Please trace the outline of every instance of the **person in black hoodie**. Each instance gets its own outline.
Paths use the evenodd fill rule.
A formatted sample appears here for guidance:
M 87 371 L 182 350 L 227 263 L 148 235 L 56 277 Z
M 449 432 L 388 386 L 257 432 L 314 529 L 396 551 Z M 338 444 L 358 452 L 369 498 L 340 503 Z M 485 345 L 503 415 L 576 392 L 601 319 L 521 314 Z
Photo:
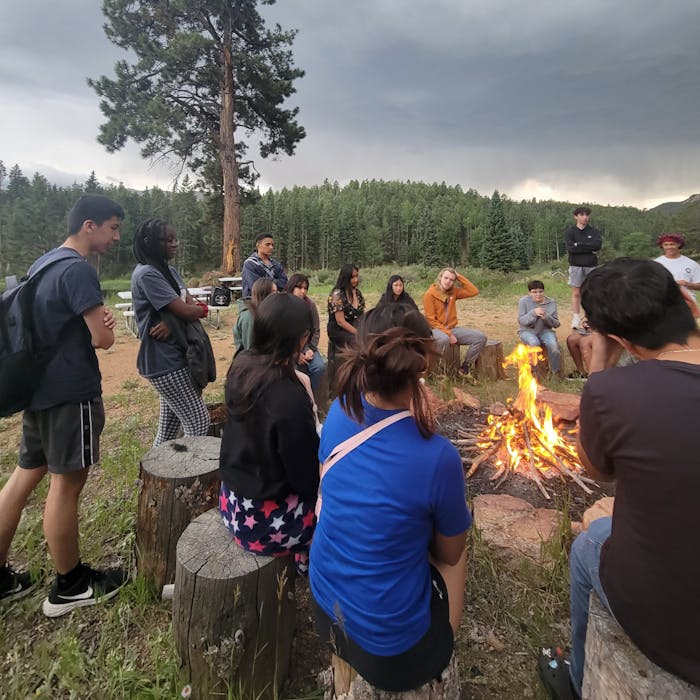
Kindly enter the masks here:
M 309 338 L 309 310 L 304 300 L 287 293 L 270 295 L 257 307 L 251 348 L 236 355 L 228 372 L 225 389 L 225 399 L 228 416 L 223 433 L 220 455 L 222 481 L 219 506 L 223 521 L 241 547 L 250 552 L 271 556 L 294 554 L 298 571 L 303 572 L 308 568 L 308 550 L 314 530 L 314 512 L 319 481 L 318 449 L 319 443 L 311 400 L 295 372 L 296 357 Z
M 602 246 L 602 237 L 600 232 L 589 225 L 591 209 L 584 206 L 578 206 L 573 212 L 576 223 L 565 232 L 565 238 L 569 264 L 569 285 L 572 289 L 572 328 L 581 328 L 580 312 L 581 300 L 581 287 L 584 279 L 598 264 L 597 254 Z

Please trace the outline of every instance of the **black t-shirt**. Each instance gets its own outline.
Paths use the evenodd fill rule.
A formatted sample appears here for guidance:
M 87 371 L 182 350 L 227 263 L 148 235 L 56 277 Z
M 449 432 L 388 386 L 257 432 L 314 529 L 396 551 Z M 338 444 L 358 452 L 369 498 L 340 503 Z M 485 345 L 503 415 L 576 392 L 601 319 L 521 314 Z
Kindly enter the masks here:
M 241 419 L 229 418 L 224 428 L 220 456 L 220 466 L 223 482 L 239 497 L 281 500 L 291 493 L 297 494 L 308 504 L 315 503 L 319 480 L 319 465 L 317 456 L 319 441 L 309 395 L 297 379 L 283 378 L 271 384 L 249 412 Z M 226 403 L 230 406 L 238 404 L 240 395 L 230 376 L 226 384 Z
M 101 395 L 101 375 L 90 332 L 81 314 L 104 303 L 96 270 L 75 250 L 73 256 L 57 262 L 43 272 L 36 289 L 33 309 L 36 332 L 42 346 L 53 347 L 54 351 L 29 408 L 33 410 L 41 410 L 67 403 L 78 403 Z M 34 270 L 52 257 L 65 256 L 68 249 L 61 247 L 50 251 L 36 261 L 29 270 Z
M 647 360 L 629 367 L 615 368 L 591 375 L 584 389 L 581 402 L 581 443 L 593 465 L 604 473 L 614 474 L 617 480 L 612 533 L 601 552 L 600 579 L 614 615 L 638 647 L 655 663 L 700 686 L 700 558 L 698 554 L 698 537 L 700 533 L 700 453 L 698 441 L 700 422 L 700 366 L 674 361 Z

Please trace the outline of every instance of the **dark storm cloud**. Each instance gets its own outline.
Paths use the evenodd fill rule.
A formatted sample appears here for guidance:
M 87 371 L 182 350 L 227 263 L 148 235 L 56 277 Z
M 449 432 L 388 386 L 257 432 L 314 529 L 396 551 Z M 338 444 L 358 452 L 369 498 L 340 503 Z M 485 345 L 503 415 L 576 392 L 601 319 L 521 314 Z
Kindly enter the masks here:
M 266 16 L 284 27 L 300 29 L 293 50 L 297 65 L 307 71 L 289 105 L 300 106 L 299 119 L 309 133 L 293 158 L 257 162 L 264 183 L 279 186 L 356 178 L 438 179 L 488 192 L 492 189 L 566 197 L 639 202 L 653 197 L 700 190 L 700 71 L 700 42 L 695 41 L 700 19 L 698 0 L 533 0 L 527 4 L 514 0 L 280 0 L 275 5 L 260 7 Z M 25 142 L 27 160 L 71 172 L 65 149 L 57 157 L 36 141 L 43 137 L 48 144 L 66 137 L 73 145 L 83 139 L 97 161 L 105 155 L 95 143 L 100 118 L 96 97 L 85 83 L 86 76 L 112 75 L 114 62 L 125 55 L 106 39 L 98 0 L 68 0 L 58 3 L 32 1 L 5 3 L 0 24 L 0 97 L 6 118 L 14 118 L 12 140 L 0 140 L 0 158 L 23 138 L 19 132 L 25 122 L 34 129 Z M 156 175 L 131 154 L 118 154 L 125 164 L 119 173 L 108 170 L 97 176 L 128 180 L 129 167 L 147 181 Z M 75 172 L 89 171 L 91 158 L 84 158 Z

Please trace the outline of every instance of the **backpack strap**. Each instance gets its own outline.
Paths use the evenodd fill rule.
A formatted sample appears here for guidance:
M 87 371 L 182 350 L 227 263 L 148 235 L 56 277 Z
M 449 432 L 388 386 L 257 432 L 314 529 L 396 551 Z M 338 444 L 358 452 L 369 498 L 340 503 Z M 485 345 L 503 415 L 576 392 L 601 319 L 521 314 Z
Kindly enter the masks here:
M 389 416 L 368 427 L 347 439 L 335 447 L 328 456 L 321 467 L 319 489 L 316 506 L 316 518 L 320 515 L 322 504 L 321 487 L 320 483 L 333 465 L 346 456 L 353 450 L 384 429 L 397 422 L 411 416 L 410 410 L 404 410 Z

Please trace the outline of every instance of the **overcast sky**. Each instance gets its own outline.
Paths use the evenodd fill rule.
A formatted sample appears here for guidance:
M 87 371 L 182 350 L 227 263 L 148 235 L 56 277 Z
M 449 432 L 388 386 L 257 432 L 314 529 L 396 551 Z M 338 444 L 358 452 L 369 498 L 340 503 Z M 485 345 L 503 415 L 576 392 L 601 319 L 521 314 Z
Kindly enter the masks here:
M 273 161 L 256 158 L 261 188 L 319 184 L 324 180 L 377 179 L 443 181 L 488 194 L 497 189 L 513 198 L 554 199 L 649 206 L 686 197 L 700 191 L 700 0 L 323 0 L 280 0 L 264 14 L 284 27 L 300 30 L 293 49 L 297 65 L 307 71 L 290 103 L 300 107 L 299 119 L 308 132 L 294 156 Z M 102 183 L 121 182 L 130 187 L 172 186 L 172 168 L 154 167 L 142 160 L 134 143 L 118 154 L 109 154 L 95 141 L 102 118 L 95 93 L 86 85 L 86 77 L 113 76 L 113 63 L 124 55 L 104 37 L 100 0 L 4 0 L 0 14 L 0 158 L 8 168 L 18 162 L 27 176 L 38 170 L 60 185 L 84 180 L 93 169 Z

